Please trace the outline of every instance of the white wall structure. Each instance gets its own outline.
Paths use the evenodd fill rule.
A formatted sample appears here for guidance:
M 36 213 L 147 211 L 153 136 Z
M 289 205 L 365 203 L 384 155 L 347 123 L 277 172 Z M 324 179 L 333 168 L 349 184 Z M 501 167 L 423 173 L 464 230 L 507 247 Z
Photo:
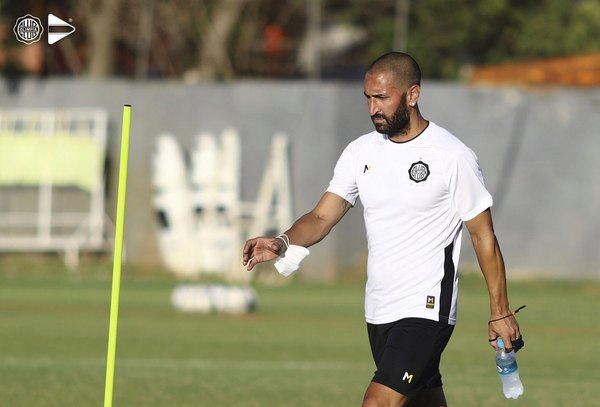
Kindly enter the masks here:
M 350 141 L 372 130 L 361 82 L 289 81 L 248 81 L 191 85 L 174 82 L 132 82 L 121 80 L 101 82 L 82 80 L 51 79 L 46 81 L 30 80 L 8 84 L 0 81 L 0 108 L 45 108 L 100 107 L 108 112 L 108 156 L 110 164 L 106 202 L 108 214 L 114 213 L 122 104 L 132 104 L 131 146 L 125 234 L 127 261 L 150 266 L 161 264 L 153 185 L 152 162 L 155 152 L 155 137 L 164 132 L 175 134 L 182 151 L 193 152 L 200 132 L 220 135 L 227 127 L 239 130 L 241 166 L 240 191 L 242 213 L 250 211 L 244 203 L 257 201 L 274 134 L 281 132 L 287 134 L 289 146 L 289 171 L 293 219 L 312 209 L 327 187 L 337 158 Z M 424 116 L 454 133 L 477 153 L 495 203 L 492 209 L 495 229 L 505 256 L 509 277 L 520 276 L 600 277 L 600 217 L 596 214 L 600 203 L 600 161 L 597 156 L 600 149 L 600 88 L 575 88 L 472 87 L 462 83 L 434 82 L 424 80 L 419 105 Z M 359 202 L 323 241 L 311 248 L 311 254 L 297 273 L 300 278 L 329 279 L 346 270 L 365 268 L 366 241 L 361 206 Z M 469 241 L 463 243 L 463 266 L 477 265 Z M 0 195 L 0 208 L 8 203 Z M 241 253 L 235 266 L 241 269 Z
M 194 240 L 197 244 L 200 270 L 205 273 L 231 274 L 234 266 L 238 264 L 240 247 L 242 236 L 240 212 L 241 200 L 241 171 L 240 140 L 236 131 L 232 129 L 225 129 L 221 135 L 220 144 L 215 143 L 214 139 L 206 134 L 200 135 L 191 156 L 192 173 L 191 182 L 194 193 L 194 210 L 196 217 L 196 236 Z
M 159 223 L 158 236 L 159 246 L 162 258 L 166 266 L 185 276 L 195 276 L 198 271 L 198 263 L 196 259 L 197 247 L 193 236 L 196 231 L 195 219 L 193 209 L 192 193 L 188 181 L 188 171 L 182 151 L 176 138 L 170 134 L 161 134 L 156 140 L 156 152 L 153 158 L 153 183 L 155 188 L 153 202 Z
M 186 164 L 185 154 L 174 136 L 170 134 L 163 134 L 157 137 L 153 164 L 154 206 L 159 224 L 157 232 L 161 257 L 166 267 L 181 277 L 196 277 L 202 274 L 218 274 L 236 282 L 248 282 L 252 275 L 240 268 L 242 244 L 248 236 L 264 235 L 287 227 L 292 220 L 291 191 L 289 172 L 289 147 L 287 137 L 281 133 L 274 135 L 270 156 L 266 162 L 259 192 L 256 202 L 241 202 L 241 151 L 239 134 L 233 129 L 225 129 L 219 139 L 209 133 L 201 133 L 195 139 L 195 145 L 189 153 L 189 165 Z
M 105 185 L 104 172 L 107 138 L 107 112 L 103 109 L 70 108 L 66 109 L 0 109 L 0 251 L 41 251 L 64 252 L 69 266 L 77 266 L 80 250 L 93 251 L 104 251 L 108 249 L 113 236 L 107 236 L 107 218 L 105 214 Z

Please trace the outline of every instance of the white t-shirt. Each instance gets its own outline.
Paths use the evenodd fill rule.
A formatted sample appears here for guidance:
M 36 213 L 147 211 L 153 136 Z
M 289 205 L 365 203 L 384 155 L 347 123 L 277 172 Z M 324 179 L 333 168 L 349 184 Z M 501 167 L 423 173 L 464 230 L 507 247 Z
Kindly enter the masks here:
M 327 190 L 340 196 L 354 205 L 358 196 L 363 204 L 368 246 L 368 263 L 365 305 L 365 316 L 368 323 L 383 324 L 410 317 L 423 318 L 455 324 L 458 287 L 458 266 L 461 238 L 462 222 L 471 219 L 493 205 L 492 198 L 486 189 L 477 158 L 473 152 L 448 131 L 431 122 L 418 137 L 403 143 L 394 143 L 385 135 L 375 132 L 364 135 L 348 145 L 337 162 L 333 177 Z

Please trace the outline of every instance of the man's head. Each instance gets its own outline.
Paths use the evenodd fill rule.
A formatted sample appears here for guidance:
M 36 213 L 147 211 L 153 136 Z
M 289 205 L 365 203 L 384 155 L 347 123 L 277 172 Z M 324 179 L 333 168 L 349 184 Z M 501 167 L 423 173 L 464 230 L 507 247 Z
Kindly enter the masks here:
M 365 76 L 365 95 L 368 99 L 370 115 L 377 131 L 392 136 L 406 134 L 410 128 L 412 111 L 418 112 L 417 102 L 420 92 L 421 71 L 417 63 L 409 54 L 398 52 L 391 52 L 381 56 L 372 63 Z
M 418 63 L 408 54 L 400 52 L 390 52 L 381 56 L 372 62 L 367 72 L 378 72 L 385 71 L 391 73 L 394 78 L 394 82 L 400 87 L 408 88 L 412 85 L 416 84 L 420 86 L 421 80 L 421 72 Z

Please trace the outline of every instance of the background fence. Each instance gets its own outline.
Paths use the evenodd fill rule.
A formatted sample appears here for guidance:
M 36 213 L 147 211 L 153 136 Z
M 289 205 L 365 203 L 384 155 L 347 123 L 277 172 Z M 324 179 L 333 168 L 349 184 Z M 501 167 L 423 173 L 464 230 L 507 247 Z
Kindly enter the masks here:
M 255 202 L 273 134 L 285 132 L 291 140 L 291 172 L 294 215 L 298 216 L 312 208 L 327 186 L 337 158 L 347 143 L 372 129 L 360 83 L 299 81 L 293 82 L 246 81 L 233 83 L 188 85 L 179 82 L 79 81 L 51 79 L 42 81 L 26 80 L 16 83 L 0 83 L 0 108 L 59 108 L 82 107 L 107 109 L 109 119 L 108 140 L 109 179 L 106 204 L 109 215 L 114 213 L 121 112 L 122 104 L 132 104 L 133 111 L 125 237 L 128 261 L 144 265 L 160 264 L 156 233 L 158 223 L 152 204 L 151 163 L 156 137 L 164 131 L 175 134 L 183 146 L 190 149 L 193 137 L 201 132 L 221 133 L 224 129 L 233 127 L 240 133 L 242 148 L 242 199 Z M 595 213 L 600 201 L 600 184 L 596 178 L 600 171 L 598 128 L 600 124 L 600 89 L 582 90 L 562 88 L 528 89 L 512 87 L 470 87 L 460 83 L 424 82 L 420 104 L 424 116 L 454 133 L 478 154 L 490 190 L 495 198 L 494 212 L 495 226 L 510 274 L 522 276 L 531 274 L 576 277 L 600 276 L 600 217 Z M 323 242 L 313 248 L 301 274 L 310 278 L 331 278 L 342 270 L 362 266 L 367 258 L 361 207 L 359 203 Z M 464 265 L 476 263 L 469 243 L 465 240 L 463 260 Z

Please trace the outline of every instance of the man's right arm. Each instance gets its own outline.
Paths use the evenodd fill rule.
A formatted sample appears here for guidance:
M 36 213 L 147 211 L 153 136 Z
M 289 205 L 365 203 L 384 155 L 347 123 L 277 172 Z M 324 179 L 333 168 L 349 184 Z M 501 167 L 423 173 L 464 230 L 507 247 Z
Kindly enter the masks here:
M 308 247 L 317 243 L 322 240 L 341 219 L 345 215 L 352 205 L 347 201 L 336 194 L 327 191 L 321 198 L 313 210 L 300 217 L 285 233 L 289 239 L 289 243 L 301 246 Z M 247 270 L 252 270 L 255 264 L 276 259 L 280 255 L 285 252 L 286 246 L 283 239 L 270 237 L 257 237 L 246 241 L 243 251 L 243 263 L 247 268 Z

